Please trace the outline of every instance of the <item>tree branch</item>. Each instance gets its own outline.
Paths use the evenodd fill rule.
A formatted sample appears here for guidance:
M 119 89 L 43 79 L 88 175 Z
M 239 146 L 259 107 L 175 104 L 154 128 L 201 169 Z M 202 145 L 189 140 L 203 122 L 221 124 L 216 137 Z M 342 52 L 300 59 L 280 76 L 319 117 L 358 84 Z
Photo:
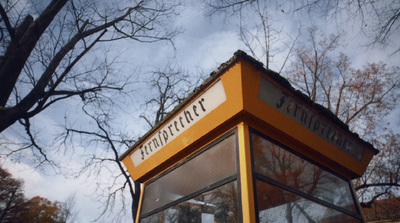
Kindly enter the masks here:
M 67 2 L 69 0 L 53 0 L 34 22 L 32 17 L 29 15 L 25 21 L 29 21 L 30 24 L 26 31 L 23 32 L 20 39 L 12 41 L 6 51 L 4 57 L 5 58 L 0 70 L 0 106 L 4 107 L 7 103 L 8 99 L 27 60 L 32 51 L 42 35 L 54 18 Z M 27 22 L 22 23 L 26 24 Z
M 128 8 L 126 12 L 122 16 L 118 17 L 113 20 L 102 25 L 94 28 L 83 31 L 87 23 L 82 26 L 80 31 L 74 35 L 67 44 L 64 45 L 53 58 L 41 76 L 36 85 L 15 107 L 8 109 L 5 115 L 9 115 L 7 118 L 7 123 L 2 123 L 0 130 L 0 132 L 15 122 L 18 118 L 22 116 L 37 102 L 44 97 L 45 92 L 44 91 L 57 67 L 58 67 L 62 60 L 67 54 L 79 41 L 93 34 L 102 31 L 104 32 L 92 43 L 97 43 L 104 34 L 107 28 L 112 26 L 126 18 L 134 10 L 140 8 L 143 1 L 142 1 L 134 7 Z M 38 111 L 41 111 L 40 106 Z M 82 52 L 86 53 L 87 51 Z
M 15 32 L 13 28 L 12 27 L 6 12 L 5 11 L 2 4 L 0 4 L 0 15 L 1 15 L 3 19 L 8 32 L 10 36 L 12 41 L 15 40 Z
M 360 185 L 355 188 L 356 191 L 367 188 L 372 187 L 400 187 L 400 183 L 398 182 L 386 182 L 382 183 L 374 183 L 366 184 L 368 183 Z
M 44 159 L 44 160 L 40 162 L 37 166 L 38 166 L 44 163 L 45 162 L 47 162 L 55 166 L 57 166 L 55 163 L 50 160 L 49 159 L 47 155 L 44 151 L 44 149 L 37 144 L 35 138 L 32 133 L 30 128 L 31 126 L 30 122 L 28 118 L 25 119 L 20 119 L 19 121 L 21 125 L 25 126 L 25 130 L 26 132 L 29 137 L 31 143 L 32 144 L 27 147 L 32 147 L 36 148 Z

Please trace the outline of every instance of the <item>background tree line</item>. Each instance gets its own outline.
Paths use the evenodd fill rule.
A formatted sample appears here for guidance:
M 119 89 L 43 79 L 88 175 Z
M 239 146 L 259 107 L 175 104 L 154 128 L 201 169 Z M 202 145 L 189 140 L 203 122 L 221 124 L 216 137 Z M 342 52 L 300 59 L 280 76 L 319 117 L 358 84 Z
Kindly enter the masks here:
M 38 223 L 42 222 L 51 223 L 59 223 L 74 222 L 75 216 L 71 209 L 73 205 L 73 196 L 67 202 L 52 202 L 45 198 L 37 196 L 30 199 L 26 198 L 22 187 L 24 181 L 16 179 L 6 170 L 0 166 L 0 222 L 5 223 L 19 222 L 20 223 Z
M 188 71 L 180 67 L 178 62 L 170 62 L 164 67 L 154 67 L 143 73 L 138 65 L 144 61 L 134 61 L 133 70 L 121 72 L 123 65 L 113 49 L 123 40 L 143 44 L 154 44 L 159 41 L 169 43 L 174 50 L 174 39 L 185 31 L 174 25 L 174 20 L 189 2 L 154 0 L 130 1 L 117 1 L 52 0 L 28 3 L 16 0 L 2 0 L 0 6 L 0 134 L 14 127 L 18 140 L 5 134 L 1 139 L 1 155 L 18 161 L 23 160 L 36 168 L 51 169 L 58 173 L 76 176 L 87 174 L 99 179 L 97 190 L 98 200 L 104 203 L 100 218 L 110 215 L 118 222 L 125 216 L 135 217 L 141 185 L 131 180 L 124 166 L 118 160 L 119 155 L 135 142 L 139 135 L 119 120 L 120 111 L 125 112 L 126 104 L 133 104 L 136 98 L 142 98 L 142 105 L 136 110 L 144 110 L 139 116 L 151 127 L 159 121 L 197 85 L 204 76 L 197 70 Z M 351 58 L 343 52 L 344 31 L 331 34 L 324 31 L 324 22 L 333 23 L 339 28 L 350 16 L 361 34 L 368 38 L 368 48 L 390 46 L 394 57 L 398 56 L 397 35 L 399 31 L 399 3 L 393 0 L 384 2 L 339 0 L 331 1 L 264 1 L 234 0 L 212 1 L 202 0 L 205 12 L 210 18 L 225 19 L 227 25 L 233 28 L 248 53 L 265 64 L 267 69 L 275 69 L 315 102 L 324 105 L 355 131 L 381 151 L 372 162 L 365 175 L 354 182 L 361 204 L 369 208 L 377 198 L 398 196 L 400 181 L 400 165 L 399 132 L 389 127 L 387 116 L 398 106 L 399 88 L 399 67 L 389 66 L 383 62 L 366 63 L 361 67 L 353 67 Z M 63 108 L 77 108 L 60 119 L 54 137 L 44 137 L 36 120 L 38 115 L 57 106 Z M 61 154 L 82 153 L 81 167 L 72 173 L 66 171 L 59 156 Z M 284 33 L 279 17 L 291 20 L 299 20 L 295 30 L 291 34 Z M 151 90 L 141 93 L 135 88 L 145 82 Z M 105 175 L 109 176 L 109 182 L 103 185 L 99 180 Z M 114 210 L 115 202 L 122 203 L 123 209 Z M 141 55 L 133 48 L 131 53 Z M 300 17 L 309 18 L 305 23 Z

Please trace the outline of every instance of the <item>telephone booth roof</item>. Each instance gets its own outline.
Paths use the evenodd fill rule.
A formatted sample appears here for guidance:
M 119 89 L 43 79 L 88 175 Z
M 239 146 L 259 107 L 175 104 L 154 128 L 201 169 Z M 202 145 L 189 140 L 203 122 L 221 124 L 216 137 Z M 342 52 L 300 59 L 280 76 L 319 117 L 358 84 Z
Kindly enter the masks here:
M 172 165 L 196 149 L 189 149 L 205 143 L 211 136 L 231 127 L 238 123 L 245 121 L 265 126 L 278 134 L 287 136 L 287 140 L 294 141 L 301 145 L 300 153 L 304 152 L 313 159 L 318 159 L 320 163 L 326 163 L 334 169 L 340 170 L 348 178 L 355 178 L 361 176 L 372 158 L 378 151 L 369 143 L 360 138 L 357 134 L 350 131 L 348 126 L 341 121 L 330 111 L 321 105 L 313 102 L 305 95 L 299 91 L 294 89 L 288 81 L 277 73 L 264 68 L 262 64 L 239 49 L 230 60 L 223 64 L 191 94 L 160 122 L 141 138 L 119 158 L 127 168 L 133 179 L 143 182 L 154 176 L 164 169 Z

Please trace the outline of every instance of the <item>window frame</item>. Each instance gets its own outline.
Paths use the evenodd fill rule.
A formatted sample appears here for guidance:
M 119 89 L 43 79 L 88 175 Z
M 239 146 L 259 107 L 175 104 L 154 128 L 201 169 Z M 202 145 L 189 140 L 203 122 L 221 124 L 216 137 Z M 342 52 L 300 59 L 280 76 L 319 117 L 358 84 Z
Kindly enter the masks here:
M 268 136 L 262 132 L 252 127 L 249 127 L 249 133 L 251 156 L 251 164 L 253 179 L 254 203 L 256 219 L 257 222 L 259 222 L 258 197 L 258 192 L 256 186 L 256 181 L 259 180 L 266 183 L 304 198 L 324 206 L 330 208 L 358 219 L 364 223 L 364 219 L 362 216 L 360 207 L 356 199 L 356 195 L 353 187 L 350 180 L 344 177 L 322 165 L 314 160 L 307 157 L 299 152 Z M 253 138 L 253 134 L 254 134 L 278 146 L 282 149 L 287 151 L 312 164 L 323 170 L 328 172 L 341 179 L 347 182 L 348 187 L 351 194 L 352 200 L 358 213 L 353 212 L 346 209 L 342 207 L 337 206 L 331 203 L 312 196 L 308 194 L 297 189 L 263 175 L 256 172 L 255 163 L 254 151 Z
M 239 222 L 242 222 L 243 217 L 242 213 L 241 194 L 240 173 L 239 152 L 238 131 L 236 126 L 235 128 L 220 136 L 214 139 L 213 141 L 184 159 L 178 162 L 169 168 L 167 170 L 148 181 L 143 185 L 143 192 L 142 196 L 141 203 L 143 203 L 145 196 L 146 190 L 146 186 L 154 182 L 190 161 L 201 154 L 219 143 L 230 136 L 234 135 L 235 145 L 234 149 L 236 156 L 236 173 L 231 176 L 227 177 L 216 182 L 201 189 L 162 206 L 146 213 L 142 214 L 140 209 L 139 216 L 139 223 L 144 218 L 146 218 L 161 211 L 165 210 L 179 204 L 180 203 L 200 195 L 206 192 L 217 188 L 223 185 L 231 182 L 237 180 L 237 190 L 238 206 L 237 206 Z

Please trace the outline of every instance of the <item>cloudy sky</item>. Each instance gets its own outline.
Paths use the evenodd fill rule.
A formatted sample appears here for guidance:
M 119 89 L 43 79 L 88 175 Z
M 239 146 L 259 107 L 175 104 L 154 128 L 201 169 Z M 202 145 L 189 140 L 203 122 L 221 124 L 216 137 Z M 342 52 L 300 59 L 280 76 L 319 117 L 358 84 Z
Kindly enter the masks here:
M 182 32 L 174 41 L 175 49 L 168 43 L 142 44 L 125 41 L 112 45 L 114 49 L 126 63 L 121 71 L 126 73 L 130 69 L 138 74 L 138 81 L 145 80 L 146 67 L 162 67 L 170 61 L 175 61 L 181 67 L 193 73 L 197 72 L 199 67 L 205 76 L 231 57 L 236 50 L 240 49 L 247 50 L 239 38 L 235 18 L 226 18 L 222 15 L 215 15 L 211 17 L 205 16 L 205 11 L 200 1 L 187 1 L 179 16 L 175 21 L 175 25 L 181 27 Z M 45 197 L 51 200 L 65 201 L 71 196 L 75 196 L 75 210 L 78 216 L 78 222 L 88 222 L 98 217 L 102 204 L 97 201 L 96 185 L 92 175 L 85 174 L 78 177 L 67 177 L 49 169 L 34 168 L 22 162 L 14 162 L 4 157 L 0 162 L 16 177 L 24 180 L 25 193 L 28 197 L 39 196 Z M 346 52 L 351 58 L 353 65 L 360 68 L 364 63 L 383 61 L 390 65 L 399 65 L 400 59 L 400 53 L 392 55 L 392 48 L 384 48 L 380 47 L 370 48 L 363 46 L 367 41 L 357 28 L 357 24 L 349 23 L 345 24 L 341 23 L 340 29 L 346 31 L 346 37 L 341 50 Z M 283 43 L 289 41 L 291 37 L 296 36 L 299 30 L 299 19 L 277 9 L 274 15 L 277 26 L 282 28 L 280 39 L 275 45 L 281 49 L 281 53 L 277 54 L 271 67 L 274 70 L 278 70 L 282 64 L 286 52 Z M 39 129 L 57 129 L 66 114 L 73 115 L 75 110 L 59 112 L 64 108 L 61 104 L 49 110 L 35 118 L 35 123 L 43 123 Z M 140 112 L 140 106 L 127 106 L 127 110 L 131 109 L 129 115 L 125 114 L 123 116 L 131 131 L 135 131 L 139 135 L 144 133 L 147 127 L 143 120 L 139 118 Z M 65 161 L 70 169 L 79 168 L 79 159 L 70 153 L 66 158 L 62 152 L 57 152 L 57 159 Z M 315 21 L 305 20 L 301 24 L 321 23 L 327 34 L 338 32 L 338 26 L 333 22 L 326 23 L 315 18 Z M 400 129 L 400 107 L 390 117 L 393 127 Z M 21 130 L 17 128 L 4 133 L 12 137 L 19 137 L 16 133 Z M 106 179 L 111 175 L 104 171 L 101 176 Z M 80 154 L 81 148 L 75 148 L 75 154 Z M 400 44 L 400 35 L 393 41 Z M 140 69 L 136 64 L 141 64 Z

